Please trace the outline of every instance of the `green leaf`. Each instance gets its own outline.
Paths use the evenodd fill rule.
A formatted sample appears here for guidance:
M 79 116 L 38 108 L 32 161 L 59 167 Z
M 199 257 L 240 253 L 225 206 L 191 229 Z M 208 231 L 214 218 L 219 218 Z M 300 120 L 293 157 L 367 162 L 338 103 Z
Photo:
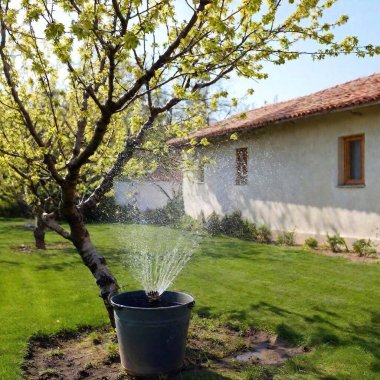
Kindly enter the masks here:
M 134 49 L 138 46 L 139 42 L 139 41 L 137 37 L 134 33 L 130 32 L 126 32 L 126 33 L 124 36 L 124 45 L 126 49 L 131 50 L 129 49 Z
M 45 34 L 47 39 L 50 40 L 61 37 L 64 33 L 65 29 L 64 25 L 61 23 L 51 22 L 53 23 L 48 24 L 46 28 L 45 29 Z

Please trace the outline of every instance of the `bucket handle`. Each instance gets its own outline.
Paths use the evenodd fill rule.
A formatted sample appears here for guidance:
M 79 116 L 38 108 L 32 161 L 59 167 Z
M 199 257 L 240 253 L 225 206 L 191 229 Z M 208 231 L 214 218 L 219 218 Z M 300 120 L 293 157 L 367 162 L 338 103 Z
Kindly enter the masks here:
M 188 308 L 191 309 L 195 306 L 195 300 L 194 300 L 188 304 Z

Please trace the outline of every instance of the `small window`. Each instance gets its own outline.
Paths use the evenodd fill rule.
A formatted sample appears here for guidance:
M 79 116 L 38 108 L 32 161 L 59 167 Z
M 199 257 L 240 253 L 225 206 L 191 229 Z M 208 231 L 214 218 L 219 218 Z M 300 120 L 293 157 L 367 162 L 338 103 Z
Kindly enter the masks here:
M 356 135 L 356 136 L 343 137 L 344 159 L 344 172 L 343 185 L 358 185 L 364 184 L 365 180 L 364 179 L 364 135 Z
M 248 153 L 247 148 L 238 148 L 240 149 L 236 149 L 236 185 L 246 185 L 248 181 Z
M 204 183 L 205 179 L 205 164 L 203 163 L 199 163 L 197 170 L 197 182 L 202 183 Z

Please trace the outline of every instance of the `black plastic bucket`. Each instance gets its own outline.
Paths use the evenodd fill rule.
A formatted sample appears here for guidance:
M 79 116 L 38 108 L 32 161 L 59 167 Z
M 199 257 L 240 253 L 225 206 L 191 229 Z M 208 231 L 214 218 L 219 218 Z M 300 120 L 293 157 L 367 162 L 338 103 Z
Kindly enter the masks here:
M 126 369 L 129 374 L 136 376 L 153 376 L 178 372 L 182 367 L 185 355 L 187 333 L 190 319 L 191 309 L 194 304 L 194 298 L 186 293 L 169 291 L 163 292 L 159 303 L 153 306 L 149 304 L 145 291 L 133 291 L 119 294 L 112 297 L 111 302 L 114 312 L 122 366 Z

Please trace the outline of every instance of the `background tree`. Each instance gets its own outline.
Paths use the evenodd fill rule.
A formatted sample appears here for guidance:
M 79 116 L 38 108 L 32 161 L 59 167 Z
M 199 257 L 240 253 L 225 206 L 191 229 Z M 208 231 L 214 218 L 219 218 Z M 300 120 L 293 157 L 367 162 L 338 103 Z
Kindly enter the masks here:
M 196 0 L 190 1 L 156 0 L 24 0 L 20 2 L 0 1 L 0 59 L 2 72 L 0 90 L 1 128 L 0 140 L 1 166 L 10 169 L 28 191 L 27 202 L 38 206 L 46 225 L 72 243 L 95 278 L 111 319 L 112 313 L 108 299 L 110 294 L 118 291 L 117 281 L 106 265 L 105 259 L 97 253 L 85 224 L 83 215 L 86 209 L 94 207 L 112 188 L 114 180 L 139 149 L 158 149 L 158 144 L 174 134 L 181 136 L 203 125 L 202 104 L 196 106 L 202 90 L 213 85 L 233 72 L 242 77 L 260 79 L 264 77 L 262 62 L 281 64 L 308 53 L 317 59 L 342 53 L 375 54 L 379 49 L 372 46 L 360 47 L 355 37 L 348 37 L 340 42 L 335 41 L 332 29 L 346 22 L 345 16 L 330 24 L 321 22 L 325 10 L 333 5 L 334 0 L 266 0 Z M 162 123 L 165 114 L 182 102 L 188 118 L 168 125 Z M 298 51 L 302 40 L 315 41 L 314 51 Z M 70 226 L 68 231 L 57 222 L 57 215 L 62 215 Z M 223 95 L 215 92 L 215 101 Z M 127 113 L 127 124 L 122 116 Z M 164 90 L 166 101 L 162 102 Z

